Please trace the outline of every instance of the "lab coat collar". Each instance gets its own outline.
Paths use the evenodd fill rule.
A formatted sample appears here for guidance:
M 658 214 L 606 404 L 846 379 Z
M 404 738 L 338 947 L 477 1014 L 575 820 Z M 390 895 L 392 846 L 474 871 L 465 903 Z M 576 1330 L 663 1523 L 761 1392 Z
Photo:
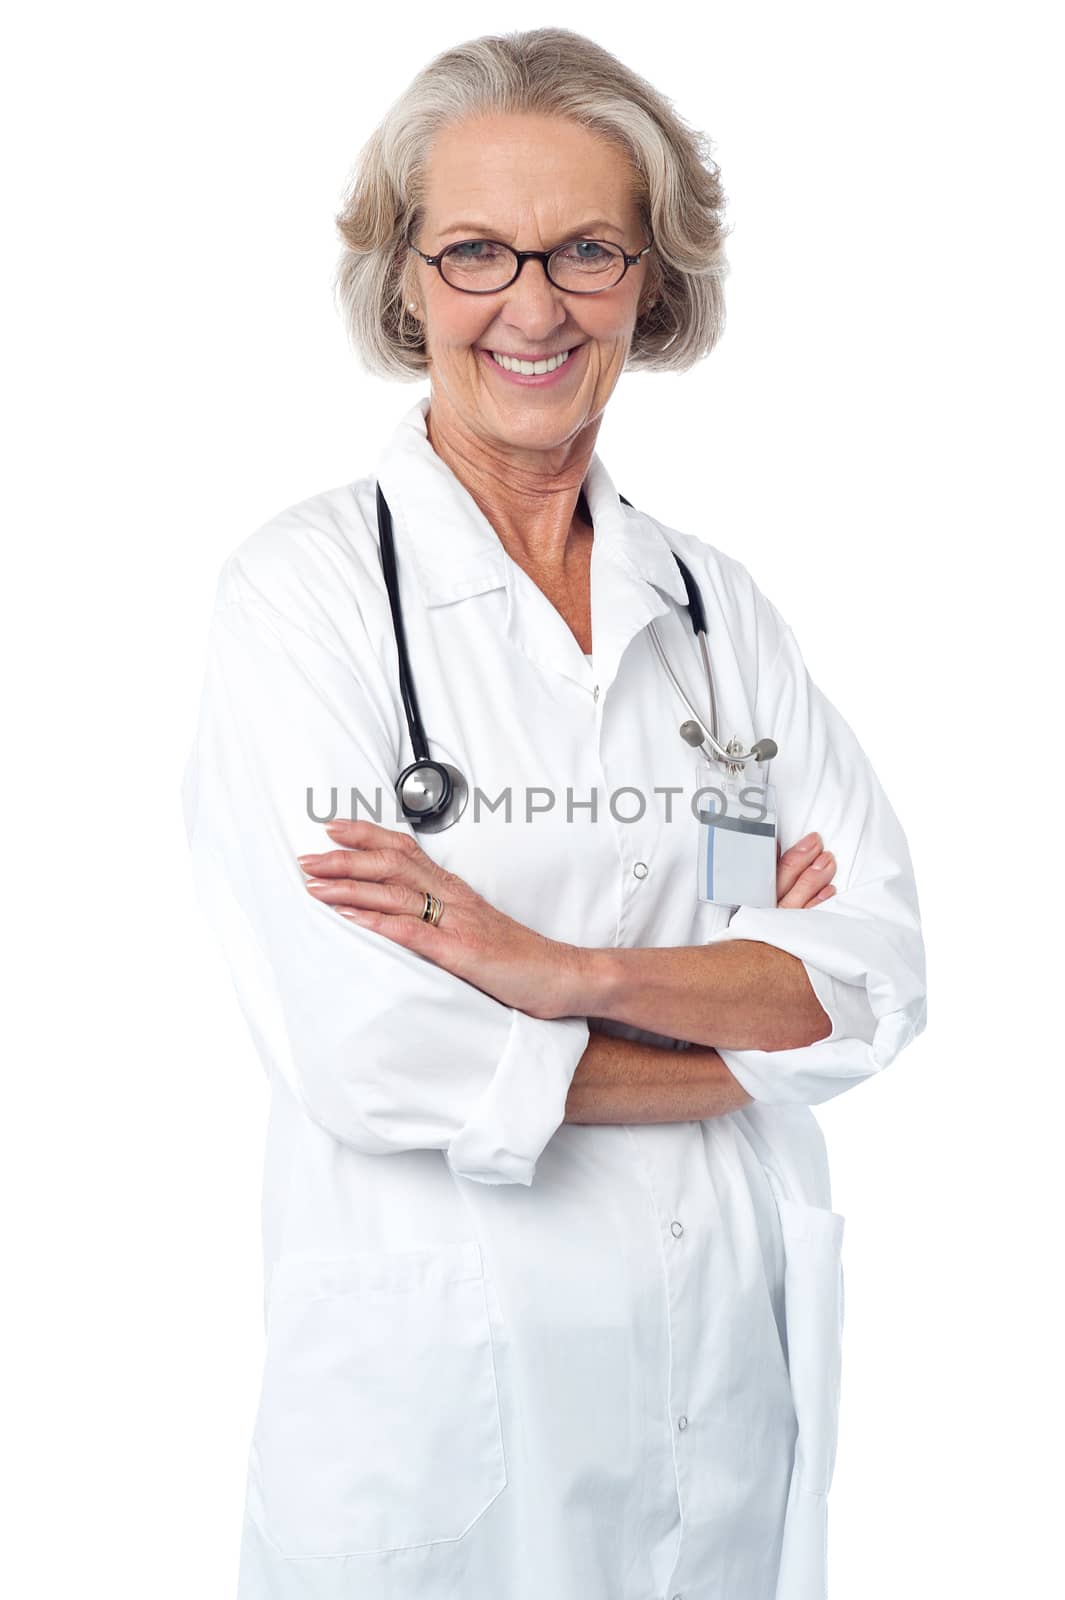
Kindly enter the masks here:
M 425 426 L 431 398 L 423 395 L 402 418 L 379 460 L 377 475 L 397 527 L 402 527 L 418 567 L 425 601 L 432 607 L 505 585 L 508 556 L 476 501 L 430 444 Z M 599 547 L 638 576 L 683 604 L 687 594 L 670 548 L 656 523 L 624 505 L 598 453 L 593 452 L 583 484 Z
M 377 477 L 393 516 L 394 525 L 417 566 L 423 600 L 429 607 L 453 603 L 500 587 L 507 591 L 506 633 L 532 659 L 581 683 L 587 679 L 587 664 L 571 631 L 546 597 L 509 556 L 475 500 L 429 442 L 426 425 L 431 396 L 422 396 L 403 416 L 378 461 Z M 591 576 L 592 619 L 596 677 L 603 691 L 613 679 L 625 647 L 646 624 L 669 610 L 669 601 L 685 604 L 686 590 L 669 545 L 656 521 L 623 504 L 599 454 L 593 453 L 583 483 L 594 530 Z
M 425 421 L 431 398 L 423 395 L 401 419 L 378 461 L 377 479 L 389 506 L 398 542 L 401 538 L 415 560 L 424 602 L 430 606 L 444 605 L 505 584 L 506 551 L 474 499 L 429 442 Z

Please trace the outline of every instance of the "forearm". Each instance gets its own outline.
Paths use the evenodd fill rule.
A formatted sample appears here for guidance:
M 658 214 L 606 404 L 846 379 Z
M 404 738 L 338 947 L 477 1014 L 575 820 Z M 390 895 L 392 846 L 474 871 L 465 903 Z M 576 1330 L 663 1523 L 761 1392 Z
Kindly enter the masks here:
M 741 1087 L 714 1049 L 700 1048 L 676 1050 L 593 1032 L 570 1085 L 564 1122 L 584 1124 L 648 1124 L 701 1120 L 730 1112 L 750 1103 L 752 1097 Z
M 828 1036 L 833 1026 L 813 991 L 802 962 L 789 953 L 758 941 L 738 939 L 718 944 L 661 948 L 590 949 L 583 951 L 581 989 L 572 1008 L 575 1013 L 607 1018 L 701 1046 L 773 1051 L 803 1047 Z

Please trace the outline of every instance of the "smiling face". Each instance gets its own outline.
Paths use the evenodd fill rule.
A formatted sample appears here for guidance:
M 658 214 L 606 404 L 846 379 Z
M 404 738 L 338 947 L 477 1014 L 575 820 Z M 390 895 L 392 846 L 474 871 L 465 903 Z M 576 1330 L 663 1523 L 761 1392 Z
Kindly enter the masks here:
M 647 255 L 612 288 L 593 294 L 566 293 L 548 282 L 542 262 L 528 261 L 511 287 L 489 294 L 464 293 L 445 282 L 437 269 L 415 258 L 417 311 L 424 324 L 434 411 L 444 409 L 461 428 L 491 447 L 518 450 L 559 450 L 600 417 L 627 359 L 637 317 L 653 296 Z M 431 256 L 461 239 L 495 239 L 520 250 L 549 250 L 574 238 L 604 239 L 634 255 L 649 243 L 634 198 L 632 168 L 624 153 L 610 142 L 565 119 L 515 113 L 486 117 L 448 127 L 436 139 L 428 160 L 425 214 L 411 237 L 418 249 Z M 517 379 L 497 364 L 491 352 L 537 361 L 564 351 L 572 352 L 556 372 L 533 381 Z

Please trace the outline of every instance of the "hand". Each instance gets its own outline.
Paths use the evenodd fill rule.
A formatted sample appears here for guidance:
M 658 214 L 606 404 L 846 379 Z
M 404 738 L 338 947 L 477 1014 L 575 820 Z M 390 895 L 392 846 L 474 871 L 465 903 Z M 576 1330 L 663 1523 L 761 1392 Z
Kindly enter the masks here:
M 349 920 L 377 932 L 530 1016 L 546 1019 L 581 1014 L 581 997 L 586 985 L 586 952 L 578 946 L 551 940 L 498 911 L 462 879 L 442 868 L 422 850 L 413 836 L 366 821 L 337 821 L 325 827 L 340 849 L 299 857 L 311 894 Z M 813 868 L 821 838 L 816 833 L 784 853 L 777 865 L 778 906 L 804 908 L 818 903 L 836 893 L 829 881 L 835 870 L 834 858 L 822 869 Z M 444 916 L 437 926 L 421 921 L 425 889 L 437 895 L 445 904 Z
M 816 832 L 808 835 L 786 851 L 778 860 L 777 873 L 778 908 L 808 908 L 830 898 L 836 891 L 830 880 L 834 877 L 837 862 L 830 852 L 824 866 L 818 868 L 813 865 L 821 855 L 821 836 Z
M 366 821 L 337 821 L 326 825 L 326 831 L 341 848 L 299 858 L 309 892 L 340 915 L 413 951 L 499 1000 L 534 1017 L 549 1019 L 570 1015 L 570 1001 L 577 991 L 583 953 L 578 947 L 548 939 L 497 910 L 461 878 L 443 869 L 423 851 L 413 836 Z M 436 926 L 421 920 L 425 891 L 431 891 L 445 904 L 442 919 Z

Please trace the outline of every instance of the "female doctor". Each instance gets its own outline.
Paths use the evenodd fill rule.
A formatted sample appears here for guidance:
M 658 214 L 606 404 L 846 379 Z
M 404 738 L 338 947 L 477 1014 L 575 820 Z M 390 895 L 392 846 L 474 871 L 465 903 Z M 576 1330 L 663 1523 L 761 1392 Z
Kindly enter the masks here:
M 198 731 L 183 790 L 195 874 L 272 1086 L 263 1198 L 266 1350 L 249 1464 L 238 1595 L 253 1600 L 816 1600 L 826 1592 L 826 1503 L 835 1456 L 842 1327 L 841 1215 L 832 1210 L 823 1140 L 810 1108 L 886 1067 L 924 1025 L 924 960 L 911 862 L 900 825 L 850 727 L 809 679 L 793 633 L 737 559 L 628 505 L 593 446 L 622 370 L 686 370 L 721 331 L 722 193 L 705 145 L 647 83 L 586 38 L 554 28 L 476 40 L 443 53 L 420 73 L 367 145 L 341 217 L 340 289 L 349 327 L 367 366 L 431 386 L 399 422 L 372 473 L 294 505 L 245 538 L 221 568 Z M 723 823 L 739 777 L 759 798 L 758 827 Z

